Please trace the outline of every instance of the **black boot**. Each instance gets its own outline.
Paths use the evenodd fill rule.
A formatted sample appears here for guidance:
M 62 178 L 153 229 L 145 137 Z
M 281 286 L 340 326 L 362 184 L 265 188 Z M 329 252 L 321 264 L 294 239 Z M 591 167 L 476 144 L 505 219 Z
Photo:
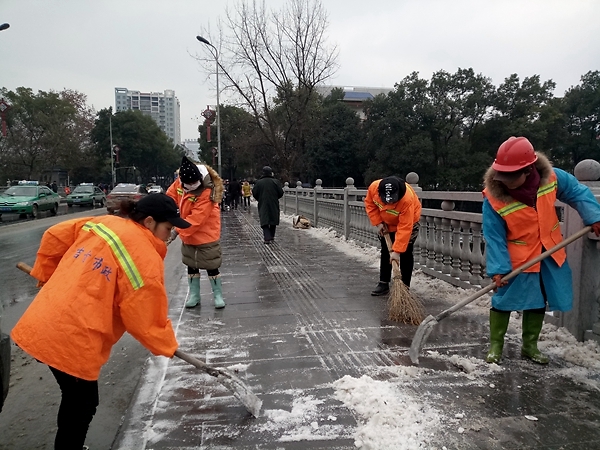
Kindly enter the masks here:
M 376 287 L 371 293 L 372 296 L 380 296 L 385 295 L 389 293 L 389 283 L 380 281 Z

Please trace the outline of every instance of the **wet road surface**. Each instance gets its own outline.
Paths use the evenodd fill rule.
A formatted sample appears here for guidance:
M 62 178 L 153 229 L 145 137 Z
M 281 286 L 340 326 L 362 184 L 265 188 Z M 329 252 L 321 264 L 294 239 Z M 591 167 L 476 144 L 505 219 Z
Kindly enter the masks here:
M 187 283 L 183 266 L 179 269 L 180 283 L 171 293 L 171 317 L 176 326 L 181 349 L 210 364 L 232 368 L 263 401 L 263 415 L 255 419 L 216 380 L 181 361 L 152 358 L 146 366 L 139 389 L 114 446 L 118 449 L 329 449 L 355 449 L 354 434 L 360 418 L 333 397 L 332 382 L 344 376 L 360 377 L 365 374 L 380 380 L 397 380 L 400 372 L 414 370 L 407 353 L 416 327 L 388 322 L 385 299 L 369 296 L 378 272 L 339 252 L 334 246 L 315 239 L 285 223 L 278 228 L 275 244 L 265 246 L 254 209 L 252 214 L 239 211 L 223 212 L 223 265 L 221 269 L 226 309 L 215 311 L 206 274 L 201 279 L 202 308 L 184 309 Z M 424 448 L 473 449 L 600 449 L 600 401 L 597 384 L 583 385 L 562 374 L 569 364 L 555 357 L 547 368 L 520 359 L 518 339 L 507 338 L 504 365 L 496 370 L 482 361 L 488 344 L 487 314 L 480 309 L 457 313 L 436 326 L 428 341 L 417 376 L 399 382 L 405 390 L 441 412 L 442 425 L 432 430 Z M 297 427 L 277 421 L 277 415 L 291 414 L 297 404 L 309 398 L 317 405 L 313 416 L 301 418 Z M 429 313 L 436 314 L 450 306 L 441 292 L 434 298 L 422 298 Z M 535 422 L 525 416 L 535 416 Z

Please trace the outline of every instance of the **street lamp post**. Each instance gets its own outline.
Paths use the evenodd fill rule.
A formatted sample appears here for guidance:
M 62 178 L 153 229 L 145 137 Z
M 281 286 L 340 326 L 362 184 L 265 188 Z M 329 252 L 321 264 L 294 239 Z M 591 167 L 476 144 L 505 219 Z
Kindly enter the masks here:
M 109 108 L 109 126 L 110 144 L 111 166 L 111 172 L 112 188 L 114 188 L 116 184 L 116 173 L 114 165 L 114 149 L 112 137 L 112 108 Z
M 207 40 L 200 36 L 196 36 L 197 40 L 213 48 L 216 64 L 216 75 L 217 103 L 216 107 L 217 115 L 217 144 L 218 152 L 217 156 L 218 160 L 218 173 L 221 178 L 222 176 L 221 151 L 221 133 L 220 122 L 219 87 L 219 73 L 218 52 L 216 48 Z

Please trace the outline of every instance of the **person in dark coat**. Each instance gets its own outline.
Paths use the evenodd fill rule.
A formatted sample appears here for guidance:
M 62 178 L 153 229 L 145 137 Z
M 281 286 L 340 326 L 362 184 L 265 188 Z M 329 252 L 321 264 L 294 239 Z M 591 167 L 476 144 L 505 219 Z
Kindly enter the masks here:
M 230 204 L 233 209 L 237 210 L 240 201 L 241 191 L 241 185 L 237 180 L 236 178 L 233 178 L 233 180 L 229 185 L 229 189 L 231 197 L 231 202 Z
M 279 200 L 283 195 L 283 190 L 278 180 L 274 178 L 272 169 L 268 166 L 262 168 L 263 176 L 256 182 L 252 190 L 252 195 L 257 201 L 261 228 L 263 229 L 264 239 L 264 244 L 270 244 L 273 240 L 275 236 L 276 227 L 279 223 L 280 209 L 279 204 Z

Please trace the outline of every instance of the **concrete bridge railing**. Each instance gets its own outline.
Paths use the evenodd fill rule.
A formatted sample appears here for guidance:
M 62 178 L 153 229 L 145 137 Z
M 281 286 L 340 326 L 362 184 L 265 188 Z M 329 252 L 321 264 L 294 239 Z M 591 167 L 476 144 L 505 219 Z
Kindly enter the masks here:
M 415 243 L 415 267 L 430 275 L 462 288 L 478 288 L 491 282 L 485 271 L 485 243 L 482 232 L 482 213 L 455 209 L 458 204 L 461 209 L 481 211 L 482 196 L 481 192 L 423 191 L 418 185 L 418 175 L 410 172 L 405 179 L 415 190 L 424 205 L 421 216 L 419 237 Z M 313 226 L 333 229 L 341 236 L 361 244 L 379 246 L 377 235 L 366 214 L 363 201 L 368 190 L 355 188 L 353 178 L 347 178 L 345 188 L 323 188 L 321 180 L 316 180 L 316 188 L 303 188 L 300 181 L 292 188 L 286 182 L 281 204 L 284 214 L 302 215 L 309 219 Z M 597 274 L 600 267 L 600 243 L 591 232 L 588 237 L 573 244 L 567 249 L 569 263 L 573 271 L 574 293 L 574 309 L 567 313 L 554 313 L 551 321 L 557 325 L 566 327 L 579 339 L 595 339 L 600 343 L 600 278 Z M 583 225 L 576 211 L 564 204 L 556 202 L 563 232 L 567 236 L 579 230 Z M 588 181 L 600 179 L 600 164 L 594 161 L 593 170 L 574 172 L 579 179 L 590 187 L 600 202 L 600 181 Z

